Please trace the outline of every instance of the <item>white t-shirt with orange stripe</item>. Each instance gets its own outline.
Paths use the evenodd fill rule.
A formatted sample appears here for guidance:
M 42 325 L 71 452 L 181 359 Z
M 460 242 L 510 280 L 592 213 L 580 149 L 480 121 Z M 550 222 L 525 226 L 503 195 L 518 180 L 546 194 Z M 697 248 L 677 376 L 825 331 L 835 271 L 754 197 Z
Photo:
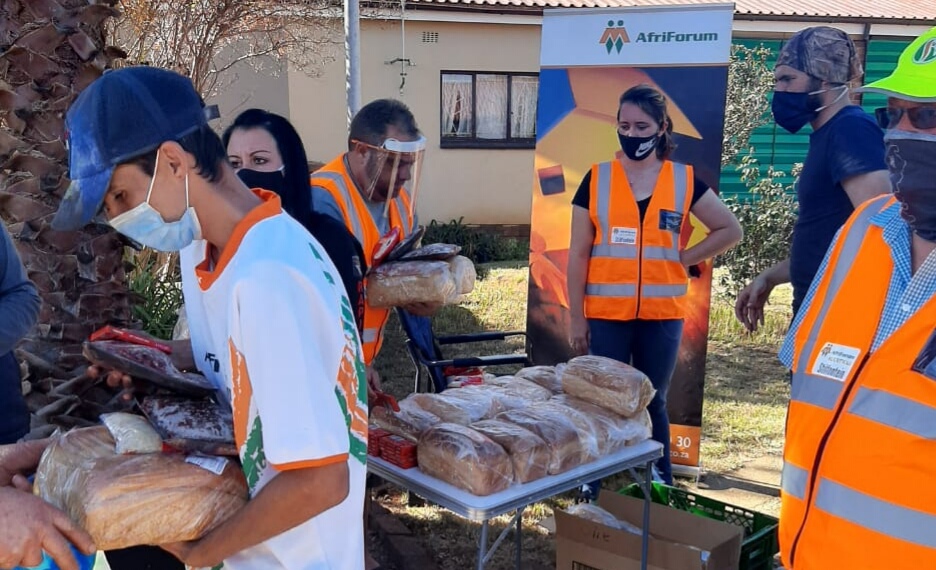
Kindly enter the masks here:
M 181 252 L 183 288 L 195 360 L 200 370 L 218 386 L 221 397 L 231 403 L 235 424 L 235 438 L 252 497 L 282 471 L 324 465 L 340 461 L 347 462 L 350 476 L 348 497 L 337 506 L 280 535 L 225 560 L 224 569 L 360 570 L 365 566 L 362 516 L 365 491 L 367 427 L 366 383 L 360 343 L 351 308 L 338 273 L 319 243 L 297 222 L 282 212 L 278 197 L 269 192 L 257 192 L 265 201 L 240 222 L 214 268 L 209 266 L 206 241 L 197 242 Z

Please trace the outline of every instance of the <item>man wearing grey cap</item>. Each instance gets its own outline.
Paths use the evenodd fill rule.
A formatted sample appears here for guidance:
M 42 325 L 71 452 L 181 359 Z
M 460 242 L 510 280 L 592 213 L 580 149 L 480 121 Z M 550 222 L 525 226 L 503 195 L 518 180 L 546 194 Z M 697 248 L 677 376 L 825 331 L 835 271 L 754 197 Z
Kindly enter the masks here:
M 774 286 L 789 282 L 793 284 L 793 313 L 797 312 L 817 271 L 822 259 L 836 232 L 848 218 L 856 206 L 878 195 L 890 192 L 891 187 L 884 155 L 883 132 L 861 108 L 850 103 L 848 82 L 861 76 L 862 70 L 853 42 L 842 30 L 824 26 L 805 28 L 792 36 L 783 47 L 776 63 L 772 111 L 777 125 L 794 134 L 808 123 L 812 126 L 809 149 L 796 187 L 799 209 L 789 257 L 762 272 L 738 294 L 735 309 L 737 317 L 751 333 L 763 322 L 765 304 Z

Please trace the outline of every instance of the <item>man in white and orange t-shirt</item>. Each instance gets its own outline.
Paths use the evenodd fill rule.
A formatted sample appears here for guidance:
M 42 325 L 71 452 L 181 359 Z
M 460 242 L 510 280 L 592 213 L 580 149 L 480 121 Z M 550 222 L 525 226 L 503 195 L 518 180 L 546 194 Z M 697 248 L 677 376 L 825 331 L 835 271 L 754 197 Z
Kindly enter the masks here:
M 135 67 L 107 73 L 88 87 L 70 108 L 67 118 L 72 183 L 52 224 L 58 229 L 75 229 L 102 215 L 117 231 L 149 247 L 165 251 L 182 251 L 182 276 L 192 344 L 175 348 L 218 386 L 219 399 L 233 407 L 235 438 L 252 499 L 234 516 L 198 541 L 162 546 L 189 566 L 199 568 L 313 570 L 360 570 L 365 566 L 362 523 L 367 435 L 366 381 L 360 342 L 352 311 L 335 268 L 313 236 L 283 211 L 275 193 L 246 189 L 227 162 L 225 150 L 208 124 L 204 106 L 188 79 L 172 72 L 148 67 Z

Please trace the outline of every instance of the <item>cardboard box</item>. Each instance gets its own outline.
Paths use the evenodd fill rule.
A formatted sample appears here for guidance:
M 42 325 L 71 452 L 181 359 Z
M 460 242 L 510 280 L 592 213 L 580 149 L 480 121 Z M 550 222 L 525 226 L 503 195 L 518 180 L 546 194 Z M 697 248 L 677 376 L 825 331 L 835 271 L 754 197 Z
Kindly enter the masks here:
M 648 570 L 738 570 L 743 528 L 657 504 L 651 504 Z M 640 570 L 641 536 L 595 523 L 556 510 L 557 570 Z M 639 499 L 628 497 L 605 491 L 601 495 L 597 504 L 620 519 L 642 529 L 644 501 Z

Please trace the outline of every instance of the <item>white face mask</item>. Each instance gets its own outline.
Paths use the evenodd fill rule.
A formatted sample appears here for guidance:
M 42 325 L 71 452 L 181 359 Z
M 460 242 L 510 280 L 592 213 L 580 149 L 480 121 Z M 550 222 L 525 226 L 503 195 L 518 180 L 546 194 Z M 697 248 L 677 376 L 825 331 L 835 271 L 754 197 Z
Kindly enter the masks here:
M 158 167 L 159 155 L 157 151 L 153 174 L 145 201 L 132 209 L 113 218 L 109 223 L 116 231 L 148 247 L 165 252 L 179 251 L 202 237 L 200 225 L 196 212 L 189 202 L 188 172 L 185 177 L 186 209 L 181 218 L 174 222 L 166 222 L 160 213 L 149 204 L 154 186 L 156 171 Z

